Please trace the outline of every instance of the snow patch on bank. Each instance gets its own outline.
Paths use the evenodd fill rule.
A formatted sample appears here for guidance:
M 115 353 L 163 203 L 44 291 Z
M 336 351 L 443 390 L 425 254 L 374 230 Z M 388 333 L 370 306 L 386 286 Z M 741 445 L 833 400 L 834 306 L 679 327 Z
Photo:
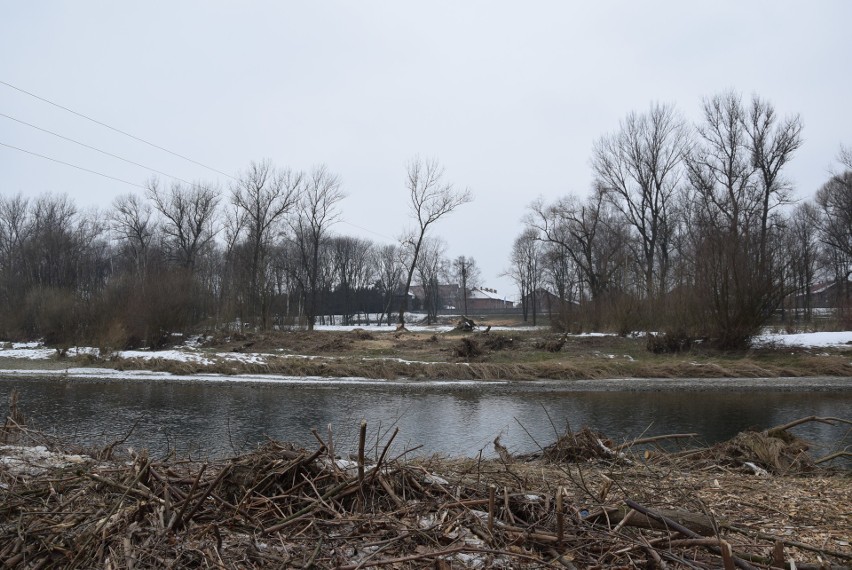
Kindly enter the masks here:
M 233 375 L 206 373 L 190 374 L 174 374 L 167 372 L 140 370 L 123 371 L 104 368 L 69 368 L 62 370 L 34 370 L 30 369 L 2 370 L 3 376 L 14 376 L 18 378 L 35 378 L 54 377 L 66 380 L 139 381 L 178 381 L 194 383 L 216 382 L 221 383 L 241 383 L 330 386 L 352 385 L 356 386 L 443 387 L 465 387 L 507 385 L 510 381 L 452 380 L 389 380 L 358 377 L 291 376 L 272 374 L 237 374 Z
M 50 469 L 66 467 L 91 461 L 91 457 L 80 455 L 74 455 L 52 452 L 43 446 L 26 447 L 22 446 L 5 445 L 0 447 L 0 468 L 17 477 L 22 476 L 39 476 Z
M 767 345 L 772 344 L 788 346 L 817 348 L 820 347 L 840 347 L 847 346 L 852 347 L 852 331 L 840 331 L 838 332 L 823 332 L 807 333 L 785 334 L 765 334 L 761 335 L 755 339 L 755 343 Z
M 181 362 L 205 364 L 212 364 L 214 361 L 200 354 L 191 351 L 191 349 L 174 349 L 170 350 L 154 351 L 132 350 L 120 351 L 113 353 L 117 357 L 127 359 L 153 360 L 155 359 Z
M 29 360 L 46 360 L 54 357 L 57 353 L 56 349 L 48 348 L 38 348 L 34 347 L 30 348 L 14 348 L 0 348 L 0 358 L 5 358 Z M 26 343 L 30 345 L 35 343 Z

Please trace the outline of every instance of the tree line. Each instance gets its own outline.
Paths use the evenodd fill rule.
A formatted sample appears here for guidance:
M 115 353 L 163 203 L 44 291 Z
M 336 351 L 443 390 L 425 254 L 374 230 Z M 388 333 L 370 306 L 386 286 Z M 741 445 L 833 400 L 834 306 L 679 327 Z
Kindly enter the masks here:
M 840 284 L 841 304 L 849 302 L 849 277 L 852 270 L 852 152 L 842 149 L 839 157 L 843 170 L 829 177 L 812 200 L 797 201 L 784 170 L 802 144 L 803 120 L 797 115 L 780 117 L 771 103 L 755 94 L 749 101 L 736 92 L 725 92 L 703 100 L 700 122 L 690 126 L 673 105 L 652 104 L 646 112 L 627 114 L 616 131 L 595 141 L 591 161 L 594 177 L 592 192 L 586 197 L 570 194 L 550 202 L 539 199 L 529 205 L 522 232 L 514 241 L 509 272 L 521 290 L 525 313 L 536 310 L 535 296 L 545 290 L 560 300 L 556 325 L 568 329 L 657 330 L 681 339 L 708 338 L 721 348 L 743 348 L 779 309 L 787 319 L 810 318 L 810 288 L 818 279 Z
M 403 322 L 409 296 L 402 293 L 414 282 L 430 291 L 455 275 L 444 242 L 430 234 L 434 223 L 471 199 L 470 192 L 447 183 L 438 161 L 415 158 L 408 164 L 406 185 L 413 228 L 405 232 L 399 244 L 386 245 L 332 232 L 344 194 L 340 178 L 323 165 L 306 172 L 276 166 L 269 160 L 253 163 L 225 189 L 213 184 L 148 181 L 145 192 L 120 195 L 105 209 L 83 210 L 65 195 L 46 194 L 38 197 L 2 196 L 0 202 L 0 334 L 4 339 L 42 339 L 51 344 L 91 343 L 107 349 L 168 344 L 171 334 L 202 329 L 267 329 L 286 326 L 312 328 L 327 315 L 339 315 L 345 325 L 357 318 Z M 476 275 L 474 261 L 462 257 L 460 278 L 470 288 Z M 427 296 L 424 308 L 434 317 L 442 300 Z

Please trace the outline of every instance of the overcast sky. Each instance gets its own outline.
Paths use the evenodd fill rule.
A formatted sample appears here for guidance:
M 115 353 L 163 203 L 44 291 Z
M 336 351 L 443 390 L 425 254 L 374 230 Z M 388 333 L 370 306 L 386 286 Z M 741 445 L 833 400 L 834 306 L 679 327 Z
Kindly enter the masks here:
M 455 2 L 88 2 L 4 2 L 0 8 L 0 80 L 231 175 L 266 157 L 282 168 L 307 169 L 322 163 L 341 177 L 347 197 L 341 204 L 344 221 L 334 231 L 391 243 L 408 224 L 405 165 L 415 155 L 437 159 L 446 167 L 446 180 L 471 190 L 476 199 L 434 227 L 449 244 L 447 256 L 472 255 L 481 267 L 485 283 L 511 299 L 517 293 L 503 273 L 526 206 L 540 194 L 548 201 L 569 193 L 586 194 L 591 186 L 590 152 L 595 139 L 616 129 L 627 112 L 646 110 L 651 102 L 674 103 L 689 121 L 698 118 L 702 98 L 729 89 L 770 99 L 780 115 L 801 114 L 805 142 L 787 171 L 801 198 L 809 198 L 825 179 L 841 144 L 852 145 L 852 1 L 717 1 Z M 6 115 L 184 179 L 218 183 L 226 190 L 231 180 L 224 175 L 140 143 L 0 83 L 0 142 L 142 185 L 152 173 L 11 120 Z M 82 207 L 107 207 L 116 195 L 143 190 L 0 146 L 0 193 L 67 193 Z

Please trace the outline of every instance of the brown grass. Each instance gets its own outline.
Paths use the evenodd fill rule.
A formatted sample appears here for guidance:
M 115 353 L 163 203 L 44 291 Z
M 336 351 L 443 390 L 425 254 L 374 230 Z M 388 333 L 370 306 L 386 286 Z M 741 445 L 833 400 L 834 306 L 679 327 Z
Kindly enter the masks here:
M 331 377 L 362 377 L 374 379 L 425 378 L 480 380 L 499 380 L 635 378 L 734 378 L 829 376 L 852 376 L 852 348 L 808 350 L 787 348 L 763 349 L 739 353 L 720 352 L 699 347 L 675 354 L 655 354 L 647 351 L 645 338 L 599 337 L 569 337 L 537 331 L 462 334 L 404 333 L 374 333 L 356 330 L 351 332 L 279 332 L 247 335 L 238 339 L 221 338 L 204 348 L 201 354 L 215 362 L 208 364 L 177 362 L 163 359 L 133 360 L 113 358 L 96 362 L 89 358 L 80 365 L 100 365 L 126 369 L 146 369 L 180 374 L 209 373 L 236 374 L 244 373 Z M 214 357 L 216 352 L 259 353 L 265 356 L 265 364 L 248 363 Z M 46 361 L 38 367 L 61 367 L 58 361 Z M 19 364 L 0 362 L 0 366 L 14 367 Z M 562 346 L 558 353 L 550 350 L 556 345 Z M 300 358 L 313 355 L 316 359 Z

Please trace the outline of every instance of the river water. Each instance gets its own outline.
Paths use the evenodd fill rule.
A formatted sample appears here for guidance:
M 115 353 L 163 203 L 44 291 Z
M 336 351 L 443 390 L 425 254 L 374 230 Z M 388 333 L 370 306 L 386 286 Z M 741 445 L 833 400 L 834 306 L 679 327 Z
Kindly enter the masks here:
M 18 389 L 21 408 L 33 427 L 59 434 L 75 443 L 101 445 L 130 434 L 125 446 L 148 449 L 157 456 L 172 451 L 197 458 L 220 457 L 251 449 L 269 438 L 315 447 L 311 429 L 316 428 L 324 439 L 331 423 L 338 452 L 354 450 L 360 420 L 367 420 L 371 449 L 375 449 L 396 426 L 400 429 L 393 448 L 397 453 L 419 446 L 415 453 L 438 453 L 454 456 L 493 456 L 493 439 L 498 436 L 513 453 L 530 452 L 550 443 L 568 427 L 575 430 L 587 425 L 616 441 L 656 434 L 698 432 L 701 444 L 722 441 L 749 427 L 766 428 L 809 415 L 847 417 L 852 413 L 852 390 L 797 392 L 760 390 L 694 391 L 566 391 L 555 384 L 544 389 L 521 383 L 495 385 L 483 384 L 410 383 L 398 384 L 333 382 L 284 385 L 146 381 L 80 382 L 30 378 L 0 380 L 0 402 L 7 402 L 11 389 Z M 849 429 L 810 422 L 793 432 L 817 445 L 814 454 L 850 445 Z

